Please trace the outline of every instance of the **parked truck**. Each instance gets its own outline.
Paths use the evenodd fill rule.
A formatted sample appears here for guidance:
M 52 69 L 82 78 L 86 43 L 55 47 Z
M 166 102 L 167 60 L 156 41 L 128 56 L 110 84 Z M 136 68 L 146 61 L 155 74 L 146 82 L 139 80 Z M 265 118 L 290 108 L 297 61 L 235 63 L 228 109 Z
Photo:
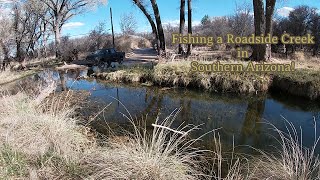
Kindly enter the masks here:
M 89 61 L 93 63 L 94 64 L 98 64 L 107 63 L 107 67 L 110 67 L 112 62 L 117 62 L 120 64 L 122 64 L 125 57 L 125 52 L 118 52 L 113 48 L 109 48 L 107 49 L 102 49 L 98 50 L 91 54 L 86 57 L 86 61 Z

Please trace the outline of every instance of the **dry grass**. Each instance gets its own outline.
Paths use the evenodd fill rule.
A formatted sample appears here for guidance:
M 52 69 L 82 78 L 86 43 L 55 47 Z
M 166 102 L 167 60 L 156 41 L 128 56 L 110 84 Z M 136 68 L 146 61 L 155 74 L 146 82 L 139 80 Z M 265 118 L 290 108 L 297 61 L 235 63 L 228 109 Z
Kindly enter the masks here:
M 133 134 L 127 136 L 124 141 L 109 141 L 107 147 L 101 148 L 93 154 L 90 154 L 85 160 L 85 165 L 87 169 L 91 169 L 91 178 L 96 179 L 196 179 L 207 178 L 203 173 L 203 168 L 207 167 L 202 165 L 204 159 L 203 152 L 197 149 L 192 148 L 192 145 L 199 139 L 188 139 L 189 133 L 198 128 L 196 127 L 191 128 L 188 126 L 180 127 L 174 130 L 170 128 L 177 114 L 173 114 L 161 122 L 157 119 L 154 125 L 154 129 L 152 134 L 148 135 L 145 128 L 141 129 L 133 123 L 135 129 Z
M 274 130 L 279 134 L 280 140 L 281 149 L 277 149 L 273 156 L 273 154 L 266 153 L 258 150 L 262 155 L 261 157 L 254 159 L 253 163 L 253 167 L 251 171 L 251 179 L 259 178 L 260 179 L 267 179 L 290 180 L 301 180 L 320 179 L 320 160 L 318 156 L 315 152 L 318 142 L 320 137 L 317 137 L 315 124 L 315 137 L 314 144 L 311 148 L 307 148 L 302 145 L 302 137 L 299 137 L 299 134 L 292 123 L 286 121 L 288 125 L 287 129 L 287 133 L 281 131 L 274 126 L 273 125 Z M 302 134 L 302 131 L 299 133 Z
M 248 73 L 244 72 L 240 73 L 222 72 L 209 72 L 211 73 L 191 72 L 190 70 L 191 68 L 190 61 L 184 61 L 180 62 L 174 62 L 162 64 L 158 64 L 155 68 L 154 73 L 154 83 L 167 86 L 177 86 L 198 88 L 207 90 L 215 92 L 225 92 L 243 94 L 253 94 L 259 92 L 266 92 L 271 82 L 270 76 L 266 74 Z M 203 63 L 211 63 L 209 62 L 200 62 Z
M 26 77 L 35 73 L 34 71 L 29 71 L 17 72 L 11 71 L 8 69 L 4 71 L 0 71 L 0 85 L 3 85 L 17 80 Z
M 238 156 L 236 156 L 233 149 L 231 153 L 231 157 L 229 157 L 228 153 L 223 151 L 222 148 L 222 144 L 220 138 L 220 134 L 218 133 L 214 133 L 213 136 L 214 145 L 215 145 L 210 157 L 212 158 L 212 162 L 210 175 L 213 179 L 222 180 L 244 180 L 249 178 L 248 174 L 249 170 L 246 168 L 248 164 L 248 160 L 242 157 Z
M 71 118 L 74 110 L 72 103 L 65 102 L 65 106 L 60 106 L 65 101 L 70 101 L 70 94 L 47 101 L 39 107 L 39 102 L 21 93 L 11 96 L 0 96 L 0 176 L 6 179 L 162 179 L 220 179 L 231 180 L 254 179 L 274 179 L 285 180 L 302 179 L 320 179 L 320 161 L 315 153 L 315 149 L 319 140 L 315 130 L 315 145 L 310 149 L 303 147 L 301 140 L 293 125 L 289 123 L 288 133 L 284 133 L 275 127 L 273 127 L 280 136 L 281 149 L 274 154 L 270 154 L 257 150 L 262 154 L 249 160 L 243 157 L 232 154 L 226 157 L 221 145 L 219 133 L 214 133 L 215 148 L 212 152 L 198 149 L 194 146 L 202 137 L 195 139 L 190 138 L 189 134 L 199 128 L 191 125 L 185 126 L 181 125 L 174 129 L 172 127 L 177 113 L 172 114 L 163 120 L 156 119 L 152 133 L 148 133 L 145 126 L 141 127 L 135 124 L 129 113 L 125 116 L 132 122 L 134 131 L 122 137 L 108 137 L 104 143 L 98 145 L 93 138 L 89 138 L 90 134 L 87 127 L 83 127 L 77 123 L 77 119 Z M 208 163 L 208 158 L 213 160 L 212 167 Z
M 284 92 L 290 94 L 307 98 L 312 100 L 316 100 L 320 98 L 320 71 L 308 70 L 304 69 L 300 69 L 290 73 L 275 73 L 273 79 L 272 88 L 274 88 Z
M 62 164 L 66 165 L 73 162 L 77 162 L 82 157 L 82 153 L 90 149 L 93 143 L 89 141 L 85 133 L 81 132 L 82 128 L 77 124 L 75 119 L 70 118 L 71 108 L 67 111 L 53 112 L 48 111 L 44 113 L 38 109 L 36 104 L 26 96 L 22 94 L 18 94 L 13 96 L 2 96 L 0 103 L 0 148 L 10 149 L 3 152 L 2 154 L 3 158 L 7 153 L 11 154 L 6 161 L 0 161 L 0 166 L 6 166 L 17 163 L 15 157 L 18 153 L 25 159 L 22 165 L 18 163 L 19 166 L 25 166 L 25 169 L 35 169 L 36 173 L 41 177 L 47 177 L 48 174 L 58 175 L 57 172 L 62 172 L 61 168 L 57 171 L 56 166 L 47 165 L 53 163 L 54 157 L 60 160 L 58 164 Z M 26 177 L 25 173 L 21 174 L 20 171 L 15 174 L 10 174 L 7 169 L 2 169 L 3 173 L 13 177 L 23 175 Z M 47 159 L 46 161 L 39 163 L 39 159 Z M 29 177 L 31 173 L 27 173 Z
M 266 92 L 271 82 L 270 75 L 266 74 L 250 73 L 230 73 L 224 72 L 214 73 L 216 72 L 211 73 L 191 72 L 190 70 L 191 68 L 190 61 L 180 61 L 178 62 L 173 62 L 161 64 L 157 64 L 154 68 L 142 67 L 136 67 L 124 68 L 111 72 L 98 73 L 96 76 L 101 79 L 109 81 L 132 83 L 133 82 L 137 83 L 141 83 L 150 82 L 156 85 L 162 86 L 166 86 L 173 87 L 171 86 L 183 87 L 198 88 L 210 91 L 217 92 L 225 92 L 243 94 L 253 94 L 259 92 Z M 208 62 L 202 62 L 205 63 L 210 63 Z
M 147 135 L 146 129 L 141 129 L 135 125 L 135 134 L 128 134 L 128 140 L 121 143 L 118 141 L 106 141 L 104 146 L 97 145 L 94 140 L 90 139 L 86 128 L 77 124 L 77 120 L 69 117 L 73 113 L 73 109 L 69 107 L 64 108 L 49 108 L 45 111 L 39 107 L 38 103 L 34 100 L 19 92 L 17 95 L 11 96 L 2 95 L 0 105 L 0 174 L 7 179 L 23 178 L 24 179 L 52 179 L 56 178 L 61 179 L 112 179 L 116 178 L 129 179 L 198 179 L 202 176 L 202 165 L 201 151 L 192 148 L 193 143 L 198 140 L 188 139 L 189 132 L 197 128 L 181 127 L 176 130 L 164 127 L 170 127 L 175 116 L 170 116 L 159 124 L 161 126 L 156 125 L 152 135 Z M 59 106 L 54 104 L 52 107 Z
M 144 82 L 152 79 L 151 75 L 152 71 L 151 71 L 150 67 L 138 66 L 134 66 L 130 67 L 119 67 L 117 70 L 109 72 L 98 73 L 96 76 L 101 79 L 103 79 L 109 81 L 116 82 L 135 83 Z
M 268 92 L 271 89 L 276 89 L 286 93 L 307 98 L 314 100 L 318 99 L 320 96 L 319 86 L 320 82 L 319 77 L 320 79 L 319 71 L 315 71 L 310 69 L 298 69 L 293 72 L 282 73 L 278 72 L 269 73 L 239 72 L 209 72 L 205 73 L 199 72 L 190 72 L 191 66 L 190 61 L 178 61 L 174 62 L 160 63 L 153 67 L 155 68 L 141 67 L 122 68 L 111 72 L 98 73 L 96 76 L 101 79 L 114 82 L 137 83 L 141 83 L 150 82 L 155 85 L 173 87 L 171 86 L 180 87 L 197 88 L 213 92 L 217 92 L 241 94 L 259 94 Z M 228 63 L 236 64 L 241 63 L 245 68 L 249 62 L 232 61 L 228 61 Z M 207 64 L 213 62 L 204 61 L 199 63 Z

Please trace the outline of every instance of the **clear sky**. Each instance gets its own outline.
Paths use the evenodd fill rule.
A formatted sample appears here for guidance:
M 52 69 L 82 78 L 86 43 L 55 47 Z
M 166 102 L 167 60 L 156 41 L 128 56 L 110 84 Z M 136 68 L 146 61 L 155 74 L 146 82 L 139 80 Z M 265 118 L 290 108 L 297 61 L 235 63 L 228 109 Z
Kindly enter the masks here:
M 89 33 L 89 32 L 101 22 L 106 23 L 105 28 L 108 32 L 111 32 L 110 17 L 109 10 L 112 6 L 115 32 L 120 34 L 120 27 L 119 23 L 121 15 L 128 13 L 133 13 L 138 23 L 138 32 L 152 31 L 147 20 L 137 7 L 132 2 L 132 0 L 108 0 L 107 5 L 101 5 L 94 10 L 92 10 L 84 14 L 73 17 L 65 26 L 63 29 L 63 35 L 71 35 L 72 37 Z M 199 24 L 203 16 L 208 15 L 212 17 L 218 16 L 231 15 L 235 12 L 237 5 L 240 6 L 245 3 L 252 8 L 252 0 L 193 0 L 193 24 Z M 180 0 L 157 0 L 163 24 L 174 24 L 179 22 L 179 12 Z M 290 11 L 295 7 L 301 5 L 306 5 L 320 9 L 320 0 L 277 0 L 276 13 L 280 16 L 287 16 Z M 149 0 L 144 0 L 148 3 L 149 3 Z

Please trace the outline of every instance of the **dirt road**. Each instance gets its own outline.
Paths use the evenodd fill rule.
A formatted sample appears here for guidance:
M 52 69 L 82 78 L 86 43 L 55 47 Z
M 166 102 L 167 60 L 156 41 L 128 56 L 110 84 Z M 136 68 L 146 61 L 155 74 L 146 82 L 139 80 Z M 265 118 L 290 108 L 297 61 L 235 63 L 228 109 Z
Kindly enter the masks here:
M 156 50 L 155 50 L 151 48 L 146 48 L 144 49 L 136 49 L 132 51 L 134 52 L 128 53 L 127 52 L 126 57 L 124 61 L 124 64 L 128 65 L 135 64 L 144 64 L 153 62 L 157 62 L 158 60 L 157 54 Z

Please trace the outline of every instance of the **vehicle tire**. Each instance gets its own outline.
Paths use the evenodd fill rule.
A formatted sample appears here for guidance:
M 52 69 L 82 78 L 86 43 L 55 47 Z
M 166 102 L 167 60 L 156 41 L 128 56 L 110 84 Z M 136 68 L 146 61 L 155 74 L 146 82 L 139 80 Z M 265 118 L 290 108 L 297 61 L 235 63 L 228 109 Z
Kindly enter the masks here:
M 107 61 L 107 68 L 111 67 L 111 61 Z
M 120 58 L 118 61 L 119 64 L 123 64 L 123 58 Z

